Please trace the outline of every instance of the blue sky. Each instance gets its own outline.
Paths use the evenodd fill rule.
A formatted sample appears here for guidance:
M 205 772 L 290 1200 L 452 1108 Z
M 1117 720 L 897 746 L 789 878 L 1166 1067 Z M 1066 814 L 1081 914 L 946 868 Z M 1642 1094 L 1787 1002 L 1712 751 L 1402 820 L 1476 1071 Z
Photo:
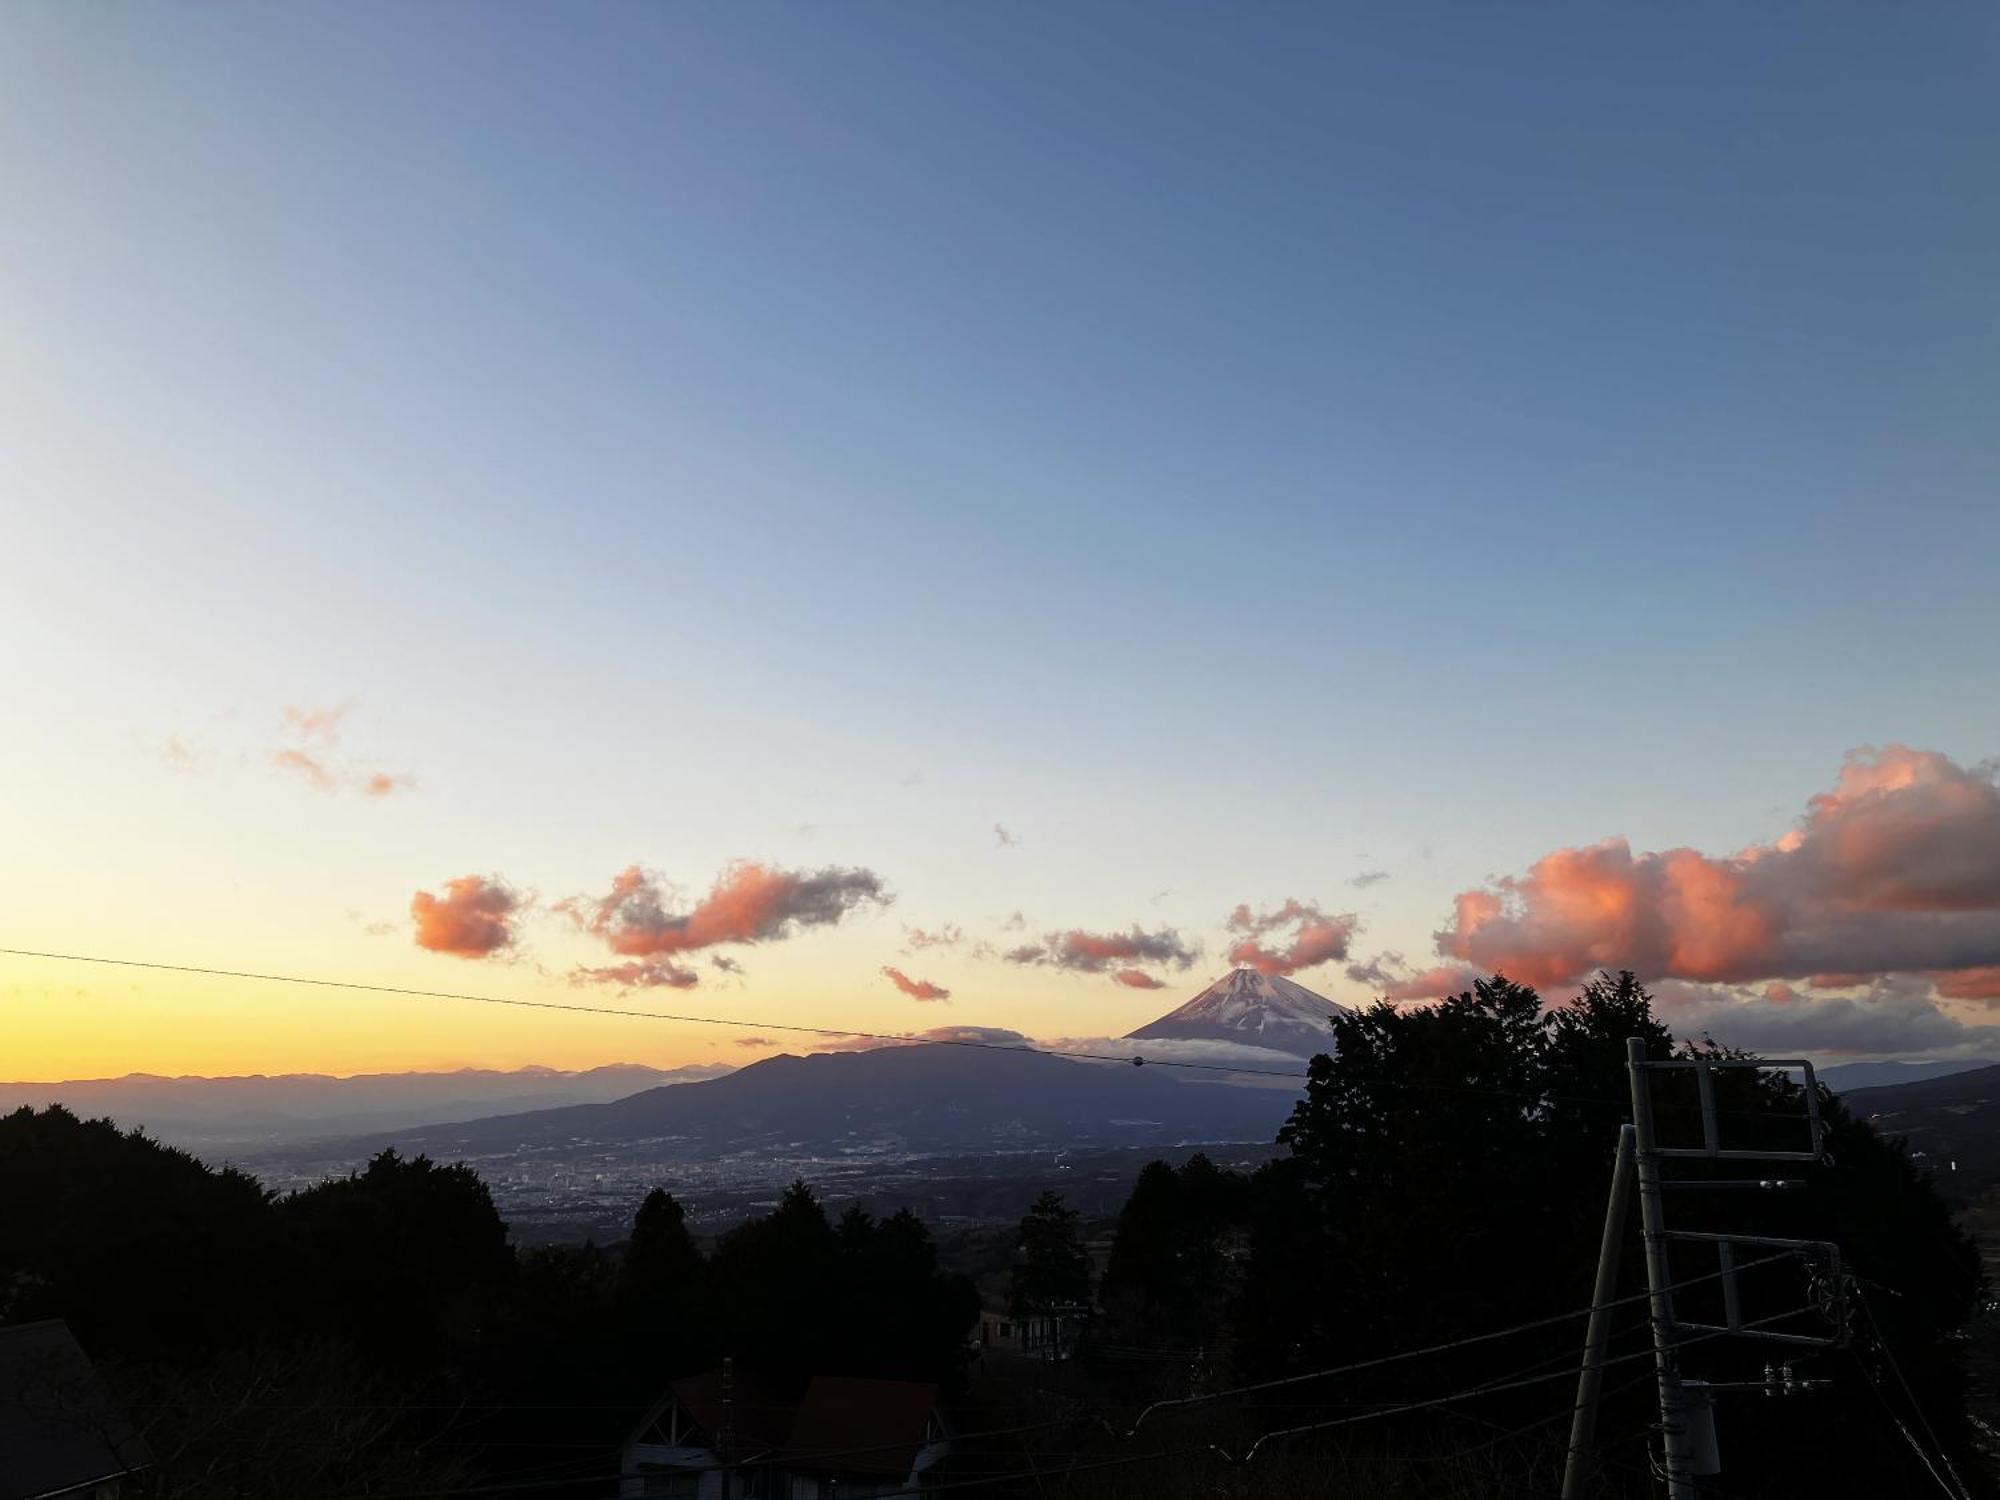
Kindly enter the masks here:
M 34 867 L 0 889 L 35 937 L 358 972 L 460 972 L 455 960 L 362 940 L 342 912 L 399 918 L 412 890 L 476 869 L 561 897 L 638 860 L 698 889 L 731 859 L 867 865 L 896 887 L 893 917 L 769 949 L 750 986 L 800 1013 L 895 1017 L 873 962 L 900 922 L 1181 927 L 1219 964 L 1222 914 L 1295 896 L 1364 915 L 1364 947 L 1423 957 L 1457 890 L 1606 834 L 1721 853 L 1780 833 L 1856 745 L 1901 741 L 1971 764 L 2000 751 L 1995 253 L 2000 247 L 1994 15 L 1977 7 L 609 5 L 87 7 L 17 3 L 0 18 L 0 429 L 4 684 L 31 729 L 0 749 Z M 419 784 L 384 807 L 302 797 L 256 765 L 282 704 L 353 702 L 349 728 Z M 1121 1029 L 1150 1002 L 969 964 L 954 979 L 958 1018 L 1037 1028 Z M 202 776 L 163 778 L 156 745 L 175 734 L 213 751 Z M 449 1053 L 450 1026 L 404 1052 Z

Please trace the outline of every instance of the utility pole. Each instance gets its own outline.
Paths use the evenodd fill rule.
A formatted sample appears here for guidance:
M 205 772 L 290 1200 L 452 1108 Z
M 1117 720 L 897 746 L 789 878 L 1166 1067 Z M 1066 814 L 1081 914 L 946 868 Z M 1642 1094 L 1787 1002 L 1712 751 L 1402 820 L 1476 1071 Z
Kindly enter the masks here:
M 1668 1500 L 1694 1500 L 1691 1437 L 1677 1351 L 1659 1161 L 1643 1038 L 1633 1037 L 1627 1041 L 1638 1186 L 1664 1450 L 1664 1469 Z
M 1608 1199 L 1590 1315 L 1587 1326 L 1560 1500 L 1582 1500 L 1586 1472 L 1594 1442 L 1612 1304 L 1615 1299 L 1619 1262 L 1635 1159 L 1635 1126 L 1628 1123 L 1621 1127 Z
M 1722 1161 L 1791 1161 L 1823 1165 L 1826 1160 L 1815 1070 L 1808 1060 L 1695 1055 L 1655 1061 L 1647 1059 L 1644 1038 L 1628 1038 L 1627 1056 L 1632 1108 L 1632 1157 L 1640 1204 L 1663 1444 L 1663 1472 L 1668 1500 L 1694 1500 L 1696 1475 L 1719 1471 L 1709 1382 L 1685 1383 L 1678 1358 L 1683 1336 L 1732 1338 L 1814 1348 L 1838 1347 L 1848 1340 L 1839 1246 L 1824 1242 L 1725 1231 L 1671 1230 L 1665 1222 L 1663 1188 L 1775 1190 L 1800 1186 L 1797 1182 L 1761 1178 L 1729 1181 L 1708 1178 L 1662 1183 L 1662 1163 L 1670 1157 Z M 1808 1138 L 1806 1150 L 1724 1147 L 1716 1096 L 1717 1072 L 1795 1070 L 1804 1074 L 1802 1116 Z M 1745 1322 L 1735 1252 L 1738 1246 L 1753 1246 L 1801 1257 L 1815 1267 L 1831 1298 L 1787 1314 Z M 1717 1324 L 1677 1320 L 1674 1313 L 1669 1241 L 1711 1246 L 1716 1256 L 1724 1322 Z M 1693 1072 L 1703 1136 L 1701 1145 L 1661 1145 L 1656 1133 L 1650 1076 L 1654 1072 Z M 1834 1326 L 1828 1334 L 1771 1328 L 1770 1323 L 1816 1310 Z M 1575 1498 L 1566 1474 L 1565 1495 Z
M 725 1356 L 722 1364 L 721 1377 L 721 1429 L 719 1435 L 719 1458 L 721 1462 L 721 1500 L 733 1500 L 735 1435 L 734 1424 L 733 1357 Z

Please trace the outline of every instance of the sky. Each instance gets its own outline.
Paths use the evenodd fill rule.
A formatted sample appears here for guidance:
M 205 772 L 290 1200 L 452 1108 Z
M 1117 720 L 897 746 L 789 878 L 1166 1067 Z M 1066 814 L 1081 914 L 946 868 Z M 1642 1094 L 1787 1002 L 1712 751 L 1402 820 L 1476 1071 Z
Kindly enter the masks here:
M 1504 969 L 1559 997 L 1597 966 L 1638 968 L 1683 1025 L 1771 1051 L 2000 1057 L 2000 495 L 1998 18 L 1983 6 L 995 5 L 91 5 L 15 0 L 0 23 L 0 946 L 864 1031 L 986 1026 L 1044 1039 L 1117 1037 L 1244 960 L 1354 1005 Z M 0 958 L 0 1077 L 742 1061 L 784 1044 L 774 1033 Z

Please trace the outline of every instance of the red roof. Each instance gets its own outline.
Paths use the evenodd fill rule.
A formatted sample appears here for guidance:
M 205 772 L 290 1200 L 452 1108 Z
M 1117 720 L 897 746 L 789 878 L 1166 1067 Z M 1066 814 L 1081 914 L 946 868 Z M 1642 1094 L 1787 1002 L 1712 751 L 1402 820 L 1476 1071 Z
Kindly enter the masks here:
M 937 1386 L 925 1383 L 820 1376 L 814 1377 L 799 1408 L 787 1448 L 788 1459 L 833 1470 L 900 1477 L 909 1474 L 924 1443 L 937 1402 Z
M 722 1371 L 715 1370 L 674 1381 L 670 1391 L 688 1416 L 710 1437 L 712 1443 L 719 1444 L 725 1421 L 731 1432 L 734 1455 L 741 1458 L 783 1447 L 789 1437 L 797 1403 L 776 1401 L 765 1391 L 739 1374 L 734 1376 L 725 1418 Z
M 935 1384 L 816 1375 L 800 1402 L 780 1402 L 737 1375 L 725 1413 L 721 1371 L 711 1371 L 674 1382 L 670 1391 L 683 1410 L 713 1443 L 719 1443 L 725 1422 L 731 1430 L 735 1457 L 743 1461 L 759 1455 L 823 1472 L 903 1477 L 911 1472 L 929 1431 L 939 1396 Z

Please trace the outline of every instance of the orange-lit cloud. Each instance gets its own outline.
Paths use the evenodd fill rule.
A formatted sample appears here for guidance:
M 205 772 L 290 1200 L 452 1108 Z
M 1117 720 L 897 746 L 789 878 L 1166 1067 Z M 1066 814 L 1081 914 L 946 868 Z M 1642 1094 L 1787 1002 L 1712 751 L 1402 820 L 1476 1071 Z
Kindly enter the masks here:
M 1979 975 L 2000 966 L 2000 791 L 1990 767 L 1962 767 L 1942 754 L 1892 746 L 1850 754 L 1833 790 L 1811 798 L 1799 823 L 1780 839 L 1720 857 L 1686 848 L 1636 854 L 1623 839 L 1552 851 L 1522 874 L 1459 895 L 1452 923 L 1436 935 L 1440 957 L 1545 988 L 1575 981 L 1598 969 L 1632 968 L 1646 978 L 1726 983 L 1816 977 L 1857 982 L 1892 973 L 1927 973 L 1968 999 L 1988 984 Z
M 1930 976 L 1935 983 L 1937 992 L 1942 998 L 1964 1000 L 2000 1001 L 2000 966 L 1982 966 L 1953 971 L 1934 973 Z
M 1167 927 L 1151 933 L 1134 924 L 1127 932 L 1098 933 L 1077 929 L 1048 933 L 1041 943 L 1020 945 L 1001 955 L 1007 963 L 1046 965 L 1075 972 L 1103 973 L 1118 967 L 1150 963 L 1187 969 L 1199 954 L 1199 949 L 1186 943 L 1177 931 Z
M 305 742 L 327 746 L 332 745 L 338 737 L 340 725 L 351 705 L 341 704 L 325 708 L 304 708 L 294 705 L 285 705 L 282 715 L 282 724 L 285 730 Z
M 972 1025 L 948 1025 L 894 1037 L 855 1035 L 825 1037 L 811 1042 L 808 1049 L 814 1052 L 845 1052 L 874 1050 L 879 1048 L 931 1044 L 998 1046 L 1032 1049 L 1037 1045 L 1022 1033 L 1010 1029 Z
M 891 899 L 880 877 L 867 869 L 828 867 L 813 871 L 788 871 L 748 860 L 729 865 L 705 896 L 684 911 L 670 909 L 670 896 L 657 878 L 635 864 L 616 875 L 607 894 L 599 898 L 573 898 L 557 905 L 583 929 L 604 942 L 614 953 L 643 962 L 583 971 L 583 977 L 629 985 L 665 985 L 686 988 L 699 981 L 692 971 L 672 963 L 673 957 L 724 944 L 752 944 L 783 939 L 801 928 L 832 925 L 860 906 L 886 904 Z
M 2000 1041 L 2000 1026 L 1970 1023 L 1942 1009 L 1924 976 L 1897 974 L 1874 980 L 1861 995 L 1816 996 L 1779 984 L 1760 990 L 1666 979 L 1653 986 L 1659 1014 L 1675 1033 L 1688 1038 L 1706 1034 L 1722 1044 L 1774 1056 L 1808 1053 L 1860 1056 L 1921 1053 L 1937 1056 L 1990 1056 Z M 1789 997 L 1770 994 L 1771 988 L 1789 992 Z
M 894 966 L 884 966 L 881 971 L 901 992 L 913 999 L 924 1002 L 949 1000 L 950 990 L 926 980 L 913 978 Z
M 1359 919 L 1352 914 L 1328 915 L 1315 904 L 1288 898 L 1279 908 L 1263 913 L 1252 913 L 1247 904 L 1239 905 L 1224 922 L 1228 930 L 1241 935 L 1226 955 L 1232 962 L 1249 966 L 1269 975 L 1287 975 L 1326 962 L 1346 958 Z
M 169 734 L 159 747 L 159 759 L 163 764 L 176 771 L 192 773 L 205 770 L 212 758 L 209 752 L 190 744 L 177 734 Z
M 1128 968 L 1116 971 L 1112 976 L 1113 982 L 1125 987 L 1139 989 L 1150 990 L 1166 988 L 1165 982 L 1141 970 Z
M 1469 990 L 1478 973 L 1465 965 L 1444 965 L 1412 972 L 1400 953 L 1389 951 L 1363 962 L 1349 963 L 1344 971 L 1349 979 L 1376 992 L 1379 997 L 1392 1002 L 1437 999 Z
M 512 946 L 516 937 L 513 923 L 524 902 L 514 890 L 498 878 L 474 874 L 447 881 L 442 897 L 420 889 L 410 901 L 417 945 L 428 950 L 465 958 L 482 958 Z
M 598 983 L 625 988 L 657 988 L 692 989 L 700 983 L 699 974 L 664 957 L 634 959 L 618 965 L 580 968 L 571 973 L 571 983 Z
M 410 774 L 357 766 L 349 759 L 343 767 L 337 753 L 343 722 L 351 705 L 343 704 L 328 708 L 306 708 L 287 704 L 281 715 L 281 733 L 292 742 L 270 752 L 271 763 L 283 772 L 301 777 L 316 790 L 332 793 L 346 783 L 370 798 L 382 798 L 416 785 Z
M 319 758 L 301 749 L 286 747 L 272 752 L 271 762 L 282 771 L 299 775 L 318 791 L 333 791 L 337 784 L 335 778 Z

